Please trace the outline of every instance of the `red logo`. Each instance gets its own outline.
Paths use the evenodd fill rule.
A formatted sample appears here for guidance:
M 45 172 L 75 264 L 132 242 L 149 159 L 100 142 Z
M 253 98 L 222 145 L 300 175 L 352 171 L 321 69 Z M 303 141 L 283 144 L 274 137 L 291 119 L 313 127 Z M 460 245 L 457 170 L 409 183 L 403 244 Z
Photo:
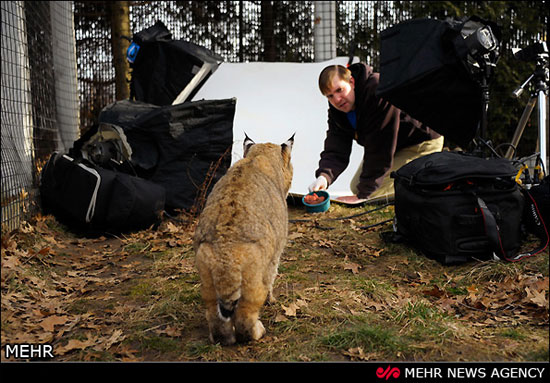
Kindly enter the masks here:
M 388 366 L 385 370 L 381 367 L 377 368 L 376 373 L 377 377 L 380 378 L 385 378 L 387 381 L 390 377 L 397 378 L 400 376 L 400 372 L 399 368 L 396 367 L 392 368 L 389 364 Z

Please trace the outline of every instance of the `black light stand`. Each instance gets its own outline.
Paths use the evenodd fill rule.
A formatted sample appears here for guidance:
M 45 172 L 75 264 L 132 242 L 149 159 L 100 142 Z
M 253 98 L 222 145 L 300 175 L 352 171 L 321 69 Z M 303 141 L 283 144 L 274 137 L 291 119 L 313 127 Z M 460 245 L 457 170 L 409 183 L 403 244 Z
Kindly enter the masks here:
M 500 43 L 489 26 L 484 26 L 479 28 L 465 38 L 465 43 L 469 50 L 469 55 L 467 61 L 471 72 L 476 77 L 481 89 L 481 119 L 474 140 L 475 147 L 471 153 L 477 156 L 485 157 L 485 149 L 489 149 L 494 155 L 498 155 L 492 147 L 490 143 L 485 140 L 487 134 L 488 120 L 488 111 L 490 99 L 489 88 L 489 82 L 499 57 L 499 53 Z
M 474 141 L 477 144 L 472 153 L 484 158 L 484 148 L 489 149 L 494 154 L 496 154 L 490 143 L 485 140 L 487 134 L 488 122 L 488 111 L 490 99 L 489 86 L 489 79 L 492 74 L 492 70 L 495 65 L 488 60 L 481 62 L 481 68 L 482 66 L 480 83 L 482 98 L 482 107 L 481 120 Z

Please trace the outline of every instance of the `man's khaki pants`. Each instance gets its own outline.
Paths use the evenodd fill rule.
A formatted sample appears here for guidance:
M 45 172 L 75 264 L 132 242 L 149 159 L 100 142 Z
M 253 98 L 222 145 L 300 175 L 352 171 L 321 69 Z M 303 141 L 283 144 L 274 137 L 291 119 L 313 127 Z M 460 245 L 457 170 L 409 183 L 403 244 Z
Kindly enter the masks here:
M 380 188 L 376 190 L 368 197 L 367 202 L 374 202 L 391 201 L 394 197 L 394 181 L 390 176 L 391 172 L 395 171 L 415 159 L 432 153 L 441 151 L 444 143 L 444 137 L 442 136 L 436 139 L 425 141 L 419 144 L 406 147 L 395 153 L 392 167 L 386 176 Z M 362 161 L 350 184 L 351 191 L 356 195 L 358 192 L 357 186 L 359 182 L 359 178 L 363 167 L 363 161 Z

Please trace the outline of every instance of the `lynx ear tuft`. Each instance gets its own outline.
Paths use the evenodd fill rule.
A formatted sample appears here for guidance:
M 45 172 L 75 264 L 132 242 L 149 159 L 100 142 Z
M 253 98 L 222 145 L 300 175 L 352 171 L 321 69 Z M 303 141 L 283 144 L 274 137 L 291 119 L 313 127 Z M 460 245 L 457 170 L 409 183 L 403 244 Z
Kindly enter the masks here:
M 295 133 L 294 133 L 291 138 L 289 138 L 286 142 L 281 145 L 282 149 L 283 153 L 287 147 L 288 149 L 289 153 L 292 149 L 294 141 Z
M 245 132 L 245 138 L 243 146 L 243 157 L 246 157 L 247 154 L 250 149 L 255 143 L 255 142 L 248 137 Z

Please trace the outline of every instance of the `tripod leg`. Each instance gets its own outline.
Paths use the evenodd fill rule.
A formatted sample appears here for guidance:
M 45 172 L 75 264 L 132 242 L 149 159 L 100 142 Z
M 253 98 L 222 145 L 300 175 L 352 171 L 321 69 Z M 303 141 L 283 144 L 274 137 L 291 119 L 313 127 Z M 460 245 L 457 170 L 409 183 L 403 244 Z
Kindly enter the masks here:
M 512 158 L 520 140 L 528 120 L 537 102 L 537 98 L 531 97 L 524 110 L 513 136 L 511 144 L 512 145 L 507 151 L 505 157 L 507 159 L 512 159 Z
M 538 124 L 539 126 L 539 144 L 541 160 L 543 164 L 544 170 L 548 169 L 547 164 L 547 152 L 546 148 L 547 142 L 547 129 L 546 106 L 546 96 L 543 90 L 539 90 L 538 96 L 539 116 Z

